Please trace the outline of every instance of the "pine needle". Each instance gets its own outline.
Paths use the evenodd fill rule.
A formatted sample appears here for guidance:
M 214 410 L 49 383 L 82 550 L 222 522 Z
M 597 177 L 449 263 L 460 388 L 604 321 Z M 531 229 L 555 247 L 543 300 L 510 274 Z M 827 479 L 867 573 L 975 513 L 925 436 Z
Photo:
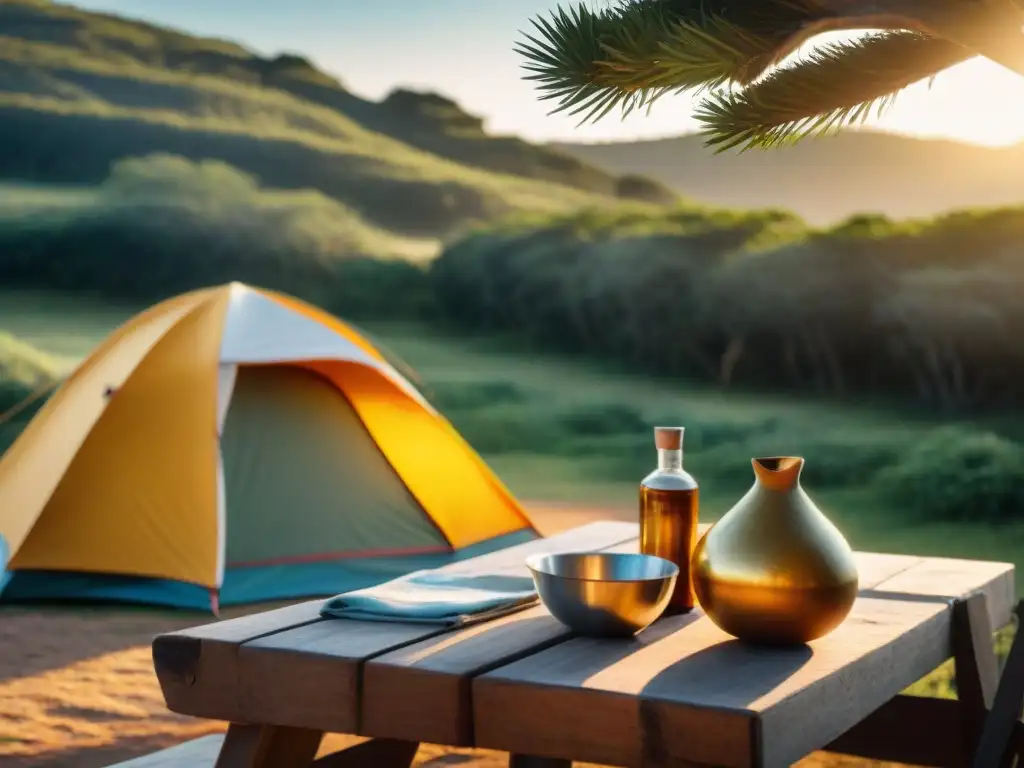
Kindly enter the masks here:
M 812 50 L 807 57 L 791 65 L 774 70 L 761 80 L 740 91 L 721 91 L 708 95 L 697 108 L 695 115 L 708 139 L 706 143 L 720 152 L 735 148 L 767 148 L 790 143 L 805 137 L 826 134 L 865 120 L 873 114 L 878 116 L 891 106 L 899 92 L 911 84 L 933 77 L 940 72 L 971 57 L 972 52 L 946 40 L 909 32 L 875 34 L 850 42 L 828 44 Z
M 771 56 L 778 42 L 770 36 L 764 37 L 751 29 L 764 27 L 760 13 L 745 13 L 749 27 L 734 23 L 723 16 L 707 12 L 707 3 L 694 0 L 634 0 L 602 12 L 595 12 L 582 5 L 554 11 L 549 19 L 541 17 L 533 20 L 533 33 L 522 33 L 526 41 L 516 44 L 516 51 L 525 58 L 526 79 L 537 83 L 541 99 L 558 102 L 551 114 L 561 112 L 582 116 L 580 123 L 598 121 L 617 107 L 625 117 L 635 109 L 650 105 L 667 93 L 710 88 L 744 76 L 751 63 Z M 799 14 L 792 10 L 786 16 L 786 34 L 790 34 Z M 790 9 L 794 0 L 775 0 L 780 6 Z
M 797 63 L 777 68 L 794 46 L 818 29 L 854 24 L 857 16 L 843 17 L 818 0 L 617 0 L 600 12 L 579 5 L 533 20 L 534 30 L 515 48 L 525 59 L 526 79 L 537 83 L 541 99 L 555 102 L 554 112 L 580 116 L 580 124 L 599 120 L 618 108 L 624 117 L 640 107 L 650 107 L 666 94 L 693 91 L 704 95 L 696 114 L 710 145 L 722 151 L 732 148 L 769 147 L 833 131 L 885 111 L 902 89 L 971 57 L 970 51 L 949 41 L 909 31 L 877 33 L 856 41 L 823 45 Z

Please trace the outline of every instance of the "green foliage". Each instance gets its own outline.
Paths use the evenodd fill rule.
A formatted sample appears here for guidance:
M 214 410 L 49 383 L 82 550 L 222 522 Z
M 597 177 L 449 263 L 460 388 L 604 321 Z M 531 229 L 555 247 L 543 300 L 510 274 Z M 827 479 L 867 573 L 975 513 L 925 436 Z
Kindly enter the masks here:
M 521 403 L 527 398 L 527 394 L 515 384 L 503 381 L 446 382 L 432 386 L 429 391 L 430 398 L 440 410 L 447 411 L 465 411 Z
M 740 493 L 752 480 L 750 457 L 781 454 L 803 455 L 809 459 L 802 478 L 811 489 L 856 487 L 873 482 L 879 471 L 898 464 L 901 453 L 909 450 L 904 437 L 881 439 L 847 435 L 830 438 L 813 437 L 805 422 L 786 424 L 775 416 L 747 420 L 718 417 L 709 418 L 692 411 L 671 414 L 646 411 L 628 402 L 610 399 L 579 403 L 552 400 L 541 390 L 532 391 L 506 381 L 466 381 L 431 385 L 429 391 L 435 404 L 445 413 L 473 446 L 486 455 L 527 454 L 585 461 L 605 482 L 636 482 L 654 468 L 655 456 L 651 435 L 656 424 L 683 422 L 686 426 L 686 464 L 704 481 Z
M 873 489 L 891 505 L 905 510 L 907 520 L 923 522 L 1003 523 L 1020 520 L 1024 506 L 1024 447 L 973 427 L 940 428 L 888 435 L 875 429 L 862 435 L 850 430 L 824 437 L 816 434 L 813 422 L 805 416 L 791 422 L 768 416 L 752 420 L 724 417 L 707 418 L 691 411 L 658 417 L 624 401 L 598 400 L 579 405 L 551 399 L 552 394 L 504 381 L 477 381 L 434 385 L 435 402 L 476 449 L 488 456 L 527 454 L 582 462 L 603 482 L 636 483 L 653 468 L 656 459 L 650 432 L 659 422 L 686 424 L 686 465 L 705 486 L 738 496 L 753 482 L 750 457 L 768 455 L 802 455 L 808 459 L 801 479 L 812 495 L 824 491 Z
M 592 405 L 571 410 L 560 417 L 559 422 L 565 431 L 573 435 L 587 438 L 623 435 L 634 435 L 648 433 L 651 426 L 638 409 L 622 404 L 607 404 L 603 405 Z
M 60 376 L 59 365 L 48 355 L 8 333 L 0 332 L 0 382 L 16 384 L 30 390 L 53 382 Z M 0 412 L 4 406 L 0 404 Z
M 424 267 L 405 259 L 416 244 L 370 226 L 353 211 L 317 192 L 265 190 L 253 177 L 217 161 L 190 162 L 174 156 L 156 155 L 120 161 L 91 198 L 76 197 L 66 208 L 50 202 L 29 210 L 19 206 L 8 212 L 0 204 L 0 280 L 7 286 L 95 292 L 108 297 L 151 301 L 194 288 L 236 280 L 277 288 L 354 317 L 372 316 L 383 311 L 391 315 L 422 316 L 430 313 L 433 302 Z
M 783 212 L 740 213 L 684 208 L 665 213 L 584 211 L 574 215 L 521 217 L 476 230 L 448 246 L 429 272 L 443 313 L 458 326 L 515 333 L 552 349 L 596 355 L 650 372 L 711 381 L 724 388 L 767 388 L 850 397 L 897 397 L 950 412 L 1019 404 L 1024 351 L 1016 341 L 1024 330 L 1024 313 L 1017 298 L 1024 287 L 1024 274 L 1016 258 L 1024 232 L 1024 211 L 1018 208 L 963 212 L 928 221 L 892 222 L 881 217 L 858 216 L 829 231 L 813 231 Z
M 0 456 L 7 446 L 24 427 L 45 401 L 49 388 L 59 380 L 60 374 L 58 364 L 46 354 L 9 334 L 0 332 Z
M 973 523 L 1019 520 L 1024 509 L 1024 446 L 991 433 L 981 433 L 953 427 L 938 430 L 908 450 L 899 461 L 880 473 L 878 478 L 881 488 L 919 520 L 944 520 Z

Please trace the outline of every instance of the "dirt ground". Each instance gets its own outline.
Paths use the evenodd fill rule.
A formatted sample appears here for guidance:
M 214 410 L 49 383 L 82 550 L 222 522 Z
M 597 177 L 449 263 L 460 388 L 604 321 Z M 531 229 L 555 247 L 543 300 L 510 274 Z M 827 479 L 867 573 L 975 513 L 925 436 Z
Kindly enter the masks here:
M 204 623 L 211 617 L 196 614 L 110 608 L 6 608 L 0 611 L 0 764 L 7 768 L 100 768 L 212 732 L 222 731 L 224 724 L 193 719 L 167 712 L 152 668 L 150 644 L 154 634 Z M 630 519 L 631 509 L 584 510 L 564 505 L 529 505 L 539 528 L 548 534 L 601 518 Z M 506 754 L 477 750 L 455 750 L 424 744 L 417 755 L 415 766 L 463 766 L 467 768 L 496 768 L 507 765 Z M 867 765 L 862 761 L 813 755 L 800 763 L 800 768 Z M 331 751 L 354 739 L 333 736 L 325 740 L 324 751 Z M 227 615 L 238 615 L 260 609 L 249 607 Z

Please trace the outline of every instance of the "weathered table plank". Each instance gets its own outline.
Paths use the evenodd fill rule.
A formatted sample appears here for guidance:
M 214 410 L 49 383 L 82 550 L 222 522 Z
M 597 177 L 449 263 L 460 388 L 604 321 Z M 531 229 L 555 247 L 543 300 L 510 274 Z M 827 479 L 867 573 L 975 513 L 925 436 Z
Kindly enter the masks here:
M 153 642 L 152 651 L 154 666 L 169 710 L 202 718 L 225 719 L 219 714 L 231 710 L 237 697 L 237 653 L 243 643 L 284 629 L 319 621 L 323 600 L 313 600 L 282 608 L 225 621 L 219 621 L 189 629 L 159 635 Z
M 434 637 L 368 660 L 364 668 L 364 689 L 362 703 L 361 733 L 372 736 L 419 740 L 456 746 L 473 745 L 472 708 L 469 679 L 570 638 L 571 633 L 542 607 L 484 625 Z M 857 552 L 862 584 L 875 586 L 921 562 L 921 558 Z M 609 551 L 637 552 L 639 542 L 634 539 Z
M 470 678 L 568 639 L 572 634 L 541 605 L 527 611 L 418 642 L 369 660 L 364 666 L 364 689 L 362 703 L 361 734 L 406 739 L 415 733 L 420 741 L 470 747 L 473 743 Z M 638 540 L 632 540 L 605 550 L 614 552 L 638 552 Z
M 1011 606 L 1002 597 L 1013 592 L 1013 567 L 1006 564 L 970 564 L 964 561 L 942 570 L 941 583 L 936 583 L 938 568 L 926 558 L 898 563 L 871 555 L 870 573 L 861 572 L 866 588 L 847 621 L 831 634 L 803 649 L 757 649 L 731 640 L 700 613 L 664 619 L 630 643 L 574 638 L 473 679 L 471 692 L 476 746 L 614 765 L 640 765 L 646 758 L 654 764 L 683 760 L 723 766 L 784 766 L 834 739 L 951 656 L 952 612 L 946 598 L 985 593 L 994 627 L 1009 622 Z M 890 574 L 872 585 L 872 580 L 888 570 Z
M 1015 586 L 1012 564 L 991 561 L 980 561 L 930 557 L 918 558 L 918 562 L 874 587 L 862 592 L 863 596 L 872 596 L 946 602 L 980 591 L 986 595 L 990 621 L 993 628 L 998 629 L 1010 622 L 1015 602 Z
M 344 733 L 359 733 L 359 674 L 362 663 L 367 659 L 440 633 L 439 627 L 419 624 L 383 623 L 320 619 L 321 599 L 286 608 L 158 636 L 153 643 L 154 663 L 167 705 L 172 711 L 212 719 L 313 728 Z M 599 550 L 633 539 L 638 529 L 631 523 L 597 522 L 545 539 L 533 541 L 444 567 L 446 573 L 466 573 L 480 570 L 526 575 L 525 558 L 533 552 Z

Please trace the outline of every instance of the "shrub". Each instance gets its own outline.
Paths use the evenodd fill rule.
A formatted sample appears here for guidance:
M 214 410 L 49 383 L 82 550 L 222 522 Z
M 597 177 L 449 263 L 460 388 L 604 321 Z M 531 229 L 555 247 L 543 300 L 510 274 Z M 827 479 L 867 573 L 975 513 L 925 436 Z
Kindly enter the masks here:
M 564 435 L 546 414 L 515 408 L 490 408 L 450 413 L 449 419 L 476 451 L 485 454 L 523 453 L 547 455 L 558 454 Z
M 1006 522 L 1024 519 L 1024 447 L 991 433 L 972 432 L 962 428 L 943 428 L 936 431 L 905 454 L 900 461 L 879 473 L 878 479 L 882 489 L 911 513 L 925 520 L 984 522 Z
M 437 407 L 444 412 L 493 407 L 499 405 L 520 403 L 526 400 L 526 395 L 521 388 L 511 382 L 499 381 L 483 381 L 481 382 L 447 382 L 436 384 L 430 387 L 431 398 Z
M 42 206 L 37 210 L 0 217 L 0 280 L 6 285 L 95 292 L 110 297 L 153 302 L 195 288 L 237 280 L 290 293 L 348 317 L 421 317 L 434 313 L 434 296 L 424 267 L 399 258 L 409 242 L 369 225 L 355 212 L 321 194 L 309 191 L 283 192 L 261 188 L 254 177 L 218 161 L 192 162 L 179 157 L 160 154 L 118 162 L 94 196 L 63 206 Z
M 49 393 L 43 390 L 58 380 L 58 366 L 50 357 L 31 346 L 8 334 L 0 333 L 0 456 L 4 452 L 43 404 Z
M 571 215 L 517 217 L 470 233 L 450 244 L 431 267 L 432 284 L 444 313 L 452 322 L 481 329 L 508 330 L 551 348 L 624 362 L 636 370 L 701 379 L 720 385 L 850 396 L 895 396 L 949 412 L 1020 405 L 1022 396 L 1018 383 L 1024 372 L 1024 349 L 1015 341 L 1024 329 L 1024 314 L 1017 299 L 1024 281 L 1019 257 L 1024 208 L 965 212 L 919 222 L 892 222 L 877 216 L 858 216 L 828 231 L 812 231 L 791 215 L 775 211 L 741 213 L 682 206 L 666 211 L 587 209 Z
M 604 404 L 576 408 L 559 417 L 559 424 L 569 434 L 587 437 L 600 437 L 620 435 L 643 435 L 649 442 L 651 425 L 643 417 L 637 409 L 621 404 Z

